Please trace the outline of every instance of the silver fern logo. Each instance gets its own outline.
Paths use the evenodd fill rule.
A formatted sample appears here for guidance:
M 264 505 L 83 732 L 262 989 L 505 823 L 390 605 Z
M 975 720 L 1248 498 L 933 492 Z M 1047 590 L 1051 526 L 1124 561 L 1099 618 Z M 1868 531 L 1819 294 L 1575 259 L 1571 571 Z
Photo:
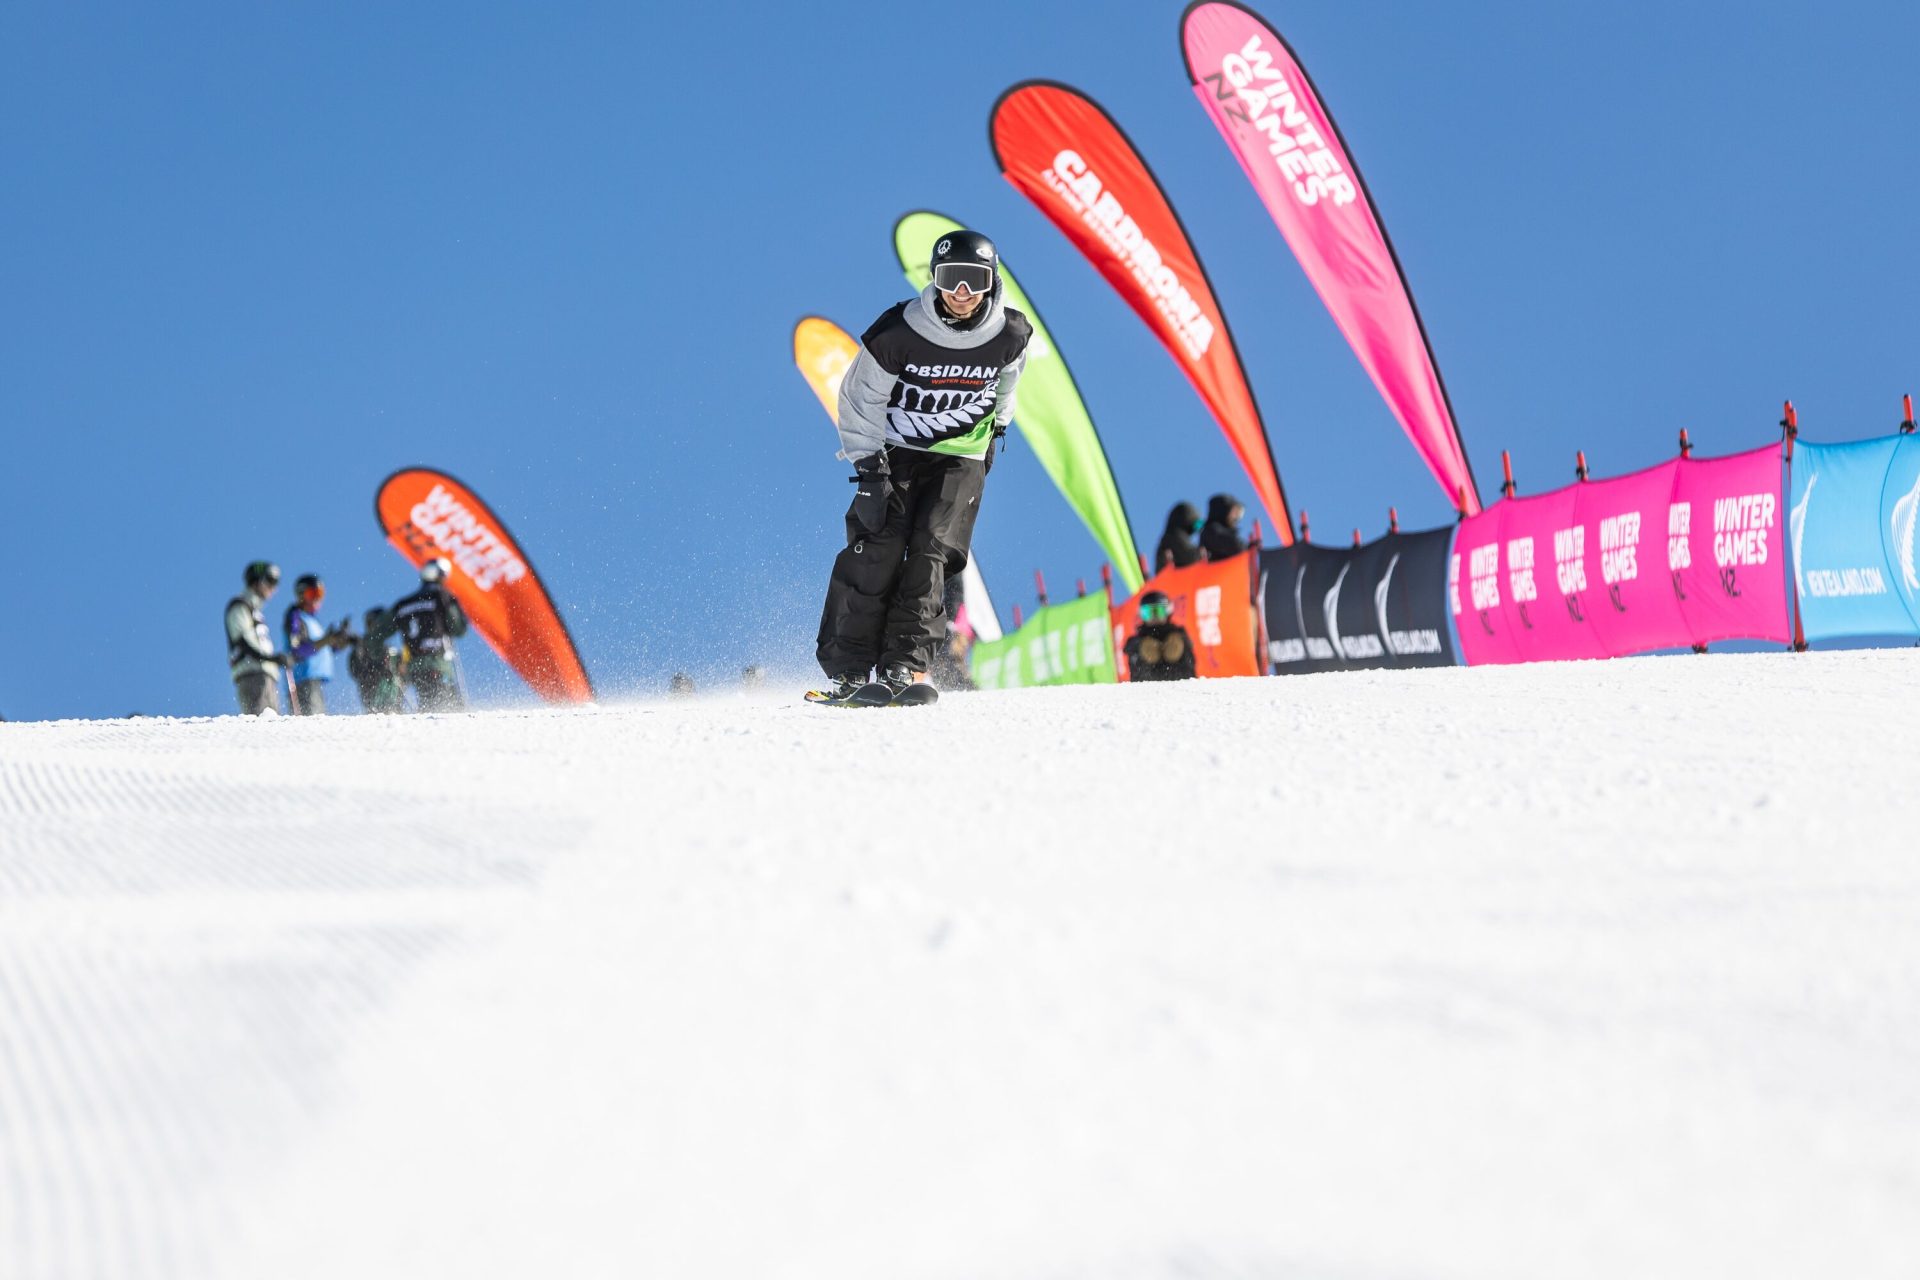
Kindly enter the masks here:
M 1379 584 L 1375 587 L 1374 600 L 1378 632 L 1383 643 L 1390 652 L 1395 651 L 1387 615 L 1387 605 L 1392 577 L 1401 557 L 1396 552 L 1391 558 Z
M 1323 602 L 1328 638 L 1336 655 L 1344 661 L 1349 657 L 1347 644 L 1339 632 L 1337 614 L 1339 598 L 1346 577 L 1352 566 L 1348 563 L 1342 567 L 1331 589 L 1325 594 Z
M 1920 474 L 1917 474 L 1914 484 L 1904 496 L 1894 503 L 1891 519 L 1891 533 L 1902 578 L 1909 592 L 1920 591 L 1920 573 L 1916 573 L 1916 517 L 1920 515 Z
M 1807 594 L 1804 567 L 1803 545 L 1807 513 L 1813 491 L 1819 478 L 1819 474 L 1816 470 L 1809 477 L 1806 488 L 1800 501 L 1790 511 L 1790 536 L 1792 541 L 1796 586 L 1799 593 L 1803 596 Z
M 1311 636 L 1305 620 L 1303 597 L 1304 580 L 1306 569 L 1303 565 L 1297 569 L 1294 593 L 1297 619 L 1301 636 L 1305 639 Z
M 888 425 L 903 441 L 938 440 L 968 433 L 994 414 L 997 398 L 997 382 L 980 389 L 933 389 L 914 386 L 903 379 L 897 384 L 893 404 L 887 410 Z

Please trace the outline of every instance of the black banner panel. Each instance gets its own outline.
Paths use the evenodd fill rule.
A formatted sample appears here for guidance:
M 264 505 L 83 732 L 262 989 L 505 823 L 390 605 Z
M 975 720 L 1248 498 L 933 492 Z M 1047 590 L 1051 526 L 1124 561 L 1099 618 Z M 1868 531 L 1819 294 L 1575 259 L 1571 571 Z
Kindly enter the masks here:
M 1447 567 L 1454 529 L 1446 527 L 1426 532 L 1391 534 L 1358 547 L 1336 548 L 1300 544 L 1262 550 L 1262 613 L 1266 624 L 1272 670 L 1279 675 L 1370 668 L 1395 669 L 1457 665 L 1447 617 Z

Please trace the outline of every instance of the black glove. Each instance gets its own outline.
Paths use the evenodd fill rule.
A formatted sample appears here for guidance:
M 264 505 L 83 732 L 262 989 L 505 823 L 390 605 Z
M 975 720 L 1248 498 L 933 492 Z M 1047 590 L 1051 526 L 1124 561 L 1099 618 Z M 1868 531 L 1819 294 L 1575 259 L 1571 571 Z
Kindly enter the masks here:
M 869 534 L 878 534 L 885 527 L 892 488 L 889 474 L 884 465 L 870 466 L 864 460 L 858 467 L 858 474 L 851 479 L 859 486 L 850 511 L 858 525 Z

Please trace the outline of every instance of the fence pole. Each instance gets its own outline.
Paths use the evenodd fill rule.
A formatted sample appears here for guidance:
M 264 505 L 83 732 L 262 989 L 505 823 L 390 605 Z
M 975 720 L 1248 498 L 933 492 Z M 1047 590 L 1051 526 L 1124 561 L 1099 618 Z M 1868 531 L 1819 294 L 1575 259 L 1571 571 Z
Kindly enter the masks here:
M 1044 579 L 1040 570 L 1036 569 L 1034 575 L 1038 601 L 1041 607 L 1046 607 L 1048 603 L 1047 591 Z
M 1681 458 L 1691 458 L 1692 446 L 1687 428 L 1681 428 L 1679 434 L 1679 449 Z
M 1300 541 L 1304 544 L 1310 542 L 1310 532 L 1308 512 L 1303 508 L 1300 513 Z
M 1501 455 L 1503 472 L 1503 481 L 1501 491 L 1503 497 L 1510 499 L 1515 496 L 1516 488 L 1513 476 L 1510 455 L 1509 451 L 1503 450 Z
M 1911 394 L 1904 394 L 1902 398 L 1903 420 L 1900 425 L 1900 433 L 1905 434 L 1913 434 L 1916 429 L 1912 398 Z
M 1584 450 L 1578 450 L 1577 457 L 1576 475 L 1579 481 L 1583 483 L 1588 480 L 1589 472 L 1587 461 L 1584 454 Z
M 1397 508 L 1390 506 L 1389 513 L 1389 533 L 1395 535 L 1399 534 L 1397 512 Z
M 1791 471 L 1794 443 L 1797 436 L 1797 413 L 1791 401 L 1787 400 L 1783 404 L 1783 417 L 1779 424 L 1783 432 L 1783 445 L 1784 459 L 1787 472 L 1786 491 L 1790 499 L 1791 492 Z M 1790 578 L 1793 592 L 1793 606 L 1794 622 L 1792 648 L 1794 652 L 1805 652 L 1809 647 L 1804 635 L 1804 629 L 1798 592 L 1798 565 L 1795 572 Z M 1787 539 L 1790 553 L 1791 555 L 1791 539 Z

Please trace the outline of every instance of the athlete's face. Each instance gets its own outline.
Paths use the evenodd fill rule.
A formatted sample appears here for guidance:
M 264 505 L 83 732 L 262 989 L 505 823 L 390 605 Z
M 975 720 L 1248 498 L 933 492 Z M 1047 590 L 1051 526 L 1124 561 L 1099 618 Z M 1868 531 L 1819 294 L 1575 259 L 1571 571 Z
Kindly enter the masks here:
M 987 295 L 983 293 L 974 293 L 963 282 L 956 290 L 940 292 L 943 304 L 951 314 L 960 319 L 966 319 L 975 313 L 985 302 Z

